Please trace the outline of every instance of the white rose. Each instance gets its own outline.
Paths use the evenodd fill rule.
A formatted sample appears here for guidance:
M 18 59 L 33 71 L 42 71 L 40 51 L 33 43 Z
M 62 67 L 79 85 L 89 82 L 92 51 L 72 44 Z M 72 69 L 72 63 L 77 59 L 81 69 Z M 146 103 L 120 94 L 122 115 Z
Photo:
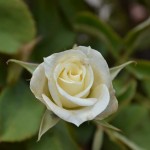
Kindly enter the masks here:
M 117 101 L 114 95 L 114 91 L 112 85 L 112 81 L 107 63 L 101 54 L 97 51 L 88 47 L 79 46 L 73 49 L 58 53 L 53 54 L 45 59 L 44 57 L 44 62 L 39 65 L 33 73 L 30 84 L 31 91 L 33 92 L 36 98 L 46 105 L 47 109 L 51 111 L 60 118 L 68 122 L 70 122 L 78 126 L 82 123 L 88 120 L 92 120 L 97 117 L 103 119 L 112 113 L 117 109 L 118 105 Z

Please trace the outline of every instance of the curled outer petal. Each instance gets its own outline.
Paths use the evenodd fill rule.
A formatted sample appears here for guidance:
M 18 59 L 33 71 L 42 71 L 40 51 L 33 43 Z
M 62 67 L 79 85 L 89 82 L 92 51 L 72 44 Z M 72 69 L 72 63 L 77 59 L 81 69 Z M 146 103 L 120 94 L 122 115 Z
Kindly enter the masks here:
M 47 109 L 51 110 L 58 116 L 62 119 L 72 123 L 78 126 L 84 122 L 88 120 L 92 120 L 93 119 L 102 112 L 104 111 L 107 106 L 109 102 L 110 97 L 108 88 L 103 83 L 95 88 L 91 94 L 92 97 L 96 97 L 97 98 L 97 102 L 92 106 L 80 108 L 75 110 L 69 110 L 59 107 L 54 103 L 45 95 L 43 93 L 43 99 L 47 107 Z

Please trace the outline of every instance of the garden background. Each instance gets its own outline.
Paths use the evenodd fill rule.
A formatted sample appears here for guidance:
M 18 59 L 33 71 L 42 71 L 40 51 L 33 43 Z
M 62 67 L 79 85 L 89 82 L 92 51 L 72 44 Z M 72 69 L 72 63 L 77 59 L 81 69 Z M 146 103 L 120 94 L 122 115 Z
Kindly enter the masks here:
M 129 149 L 138 150 L 143 149 L 150 150 L 150 17 L 150 0 L 106 0 L 54 0 L 0 0 L 0 150 L 78 150 L 97 150 L 101 148 L 103 150 L 124 150 Z M 86 46 L 90 46 L 94 49 L 100 51 L 107 61 L 110 68 L 130 60 L 136 61 L 136 65 L 132 64 L 125 68 L 113 82 L 113 83 L 119 103 L 119 110 L 114 114 L 105 120 L 117 128 L 121 129 L 121 133 L 107 128 L 104 123 L 97 126 L 90 121 L 83 124 L 78 128 L 71 124 L 61 121 L 44 135 L 38 143 L 37 141 L 38 131 L 40 124 L 41 118 L 44 112 L 45 108 L 42 104 L 35 99 L 29 88 L 29 82 L 32 75 L 18 65 L 12 62 L 8 63 L 8 59 L 17 59 L 23 61 L 38 63 L 42 62 L 43 58 L 57 52 L 63 51 L 72 48 L 74 44 Z

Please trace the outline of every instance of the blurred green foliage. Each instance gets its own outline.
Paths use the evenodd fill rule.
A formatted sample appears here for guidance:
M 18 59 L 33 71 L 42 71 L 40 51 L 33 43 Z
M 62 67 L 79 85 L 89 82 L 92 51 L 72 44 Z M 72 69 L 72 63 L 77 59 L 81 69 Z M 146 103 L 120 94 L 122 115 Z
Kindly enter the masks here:
M 150 97 L 150 23 L 149 16 L 150 2 L 147 0 L 129 0 L 123 1 L 103 0 L 96 5 L 90 3 L 82 0 L 58 0 L 54 1 L 44 0 L 0 0 L 0 149 L 3 150 L 35 150 L 68 150 L 72 149 L 76 150 L 81 149 L 89 150 L 93 148 L 98 149 L 107 150 L 132 149 L 137 150 L 141 148 L 148 150 L 150 149 Z M 36 101 L 29 89 L 29 80 L 31 75 L 16 64 L 11 63 L 8 67 L 6 63 L 9 59 L 17 59 L 23 61 L 27 61 L 39 63 L 43 61 L 43 57 L 47 56 L 55 52 L 66 50 L 71 48 L 75 44 L 89 46 L 100 51 L 106 59 L 110 67 L 123 63 L 130 60 L 134 60 L 138 63 L 135 65 L 131 65 L 116 78 L 113 83 L 116 90 L 116 94 L 119 102 L 119 108 L 117 112 L 107 119 L 111 124 L 122 130 L 121 134 L 113 130 L 105 128 L 105 126 L 96 126 L 93 122 L 85 123 L 78 128 L 70 124 L 67 124 L 62 121 L 55 126 L 47 133 L 43 137 L 37 144 L 36 140 L 41 118 L 44 111 L 43 105 Z M 108 14 L 107 16 L 101 14 Z

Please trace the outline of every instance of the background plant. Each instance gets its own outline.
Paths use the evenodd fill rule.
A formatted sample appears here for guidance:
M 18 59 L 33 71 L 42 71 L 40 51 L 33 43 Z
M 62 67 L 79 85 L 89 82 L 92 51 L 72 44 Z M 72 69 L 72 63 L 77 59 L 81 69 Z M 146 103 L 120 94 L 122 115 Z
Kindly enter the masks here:
M 147 0 L 127 0 L 122 1 L 104 0 L 95 5 L 82 0 L 59 0 L 55 1 L 43 0 L 0 0 L 0 149 L 5 150 L 14 149 L 35 150 L 45 150 L 49 149 L 53 150 L 80 149 L 100 149 L 104 150 L 131 149 L 150 149 L 150 114 L 150 53 L 150 25 L 149 14 L 150 2 Z M 110 67 L 121 64 L 130 60 L 135 60 L 138 64 L 128 66 L 126 70 L 121 73 L 113 82 L 119 102 L 119 111 L 107 119 L 108 122 L 122 130 L 122 133 L 118 133 L 114 127 L 110 126 L 104 122 L 97 125 L 91 122 L 85 123 L 78 128 L 70 124 L 60 122 L 42 137 L 41 141 L 37 143 L 37 135 L 42 115 L 45 109 L 44 106 L 37 102 L 29 89 L 29 80 L 32 76 L 18 65 L 10 62 L 9 66 L 5 63 L 10 59 L 18 59 L 18 60 L 38 63 L 42 62 L 43 58 L 55 52 L 59 52 L 70 48 L 75 44 L 89 46 L 100 51 L 106 59 Z

